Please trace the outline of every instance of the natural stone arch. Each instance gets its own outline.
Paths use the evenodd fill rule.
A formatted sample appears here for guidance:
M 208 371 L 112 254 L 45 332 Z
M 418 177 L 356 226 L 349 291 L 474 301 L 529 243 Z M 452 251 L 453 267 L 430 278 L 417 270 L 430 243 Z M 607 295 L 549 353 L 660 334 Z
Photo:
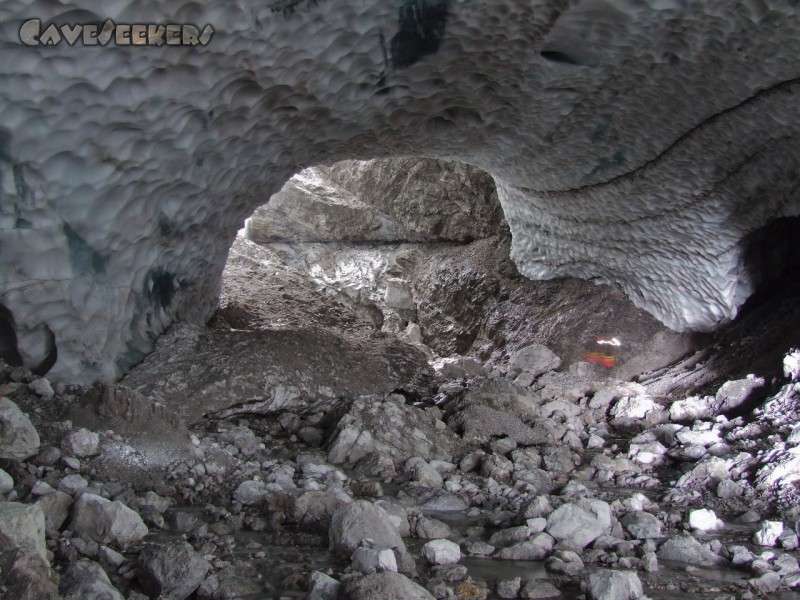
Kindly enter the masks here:
M 42 2 L 34 16 L 16 1 L 0 5 L 4 59 L 0 71 L 0 169 L 3 196 L 0 202 L 0 300 L 13 316 L 20 353 L 27 355 L 26 340 L 53 336 L 58 352 L 52 375 L 80 380 L 113 379 L 151 349 L 154 338 L 176 319 L 204 322 L 213 312 L 227 248 L 245 218 L 300 167 L 350 158 L 420 155 L 461 160 L 492 173 L 514 238 L 514 257 L 523 273 L 532 277 L 574 276 L 619 284 L 635 302 L 675 329 L 706 329 L 734 315 L 752 287 L 739 271 L 743 236 L 774 218 L 798 214 L 799 156 L 796 104 L 800 49 L 798 8 L 788 0 L 736 3 L 725 0 L 509 0 L 487 3 L 464 0 L 412 0 L 179 2 L 97 4 L 93 13 Z M 211 23 L 216 31 L 207 47 L 27 47 L 18 41 L 19 26 L 33 16 L 49 22 Z

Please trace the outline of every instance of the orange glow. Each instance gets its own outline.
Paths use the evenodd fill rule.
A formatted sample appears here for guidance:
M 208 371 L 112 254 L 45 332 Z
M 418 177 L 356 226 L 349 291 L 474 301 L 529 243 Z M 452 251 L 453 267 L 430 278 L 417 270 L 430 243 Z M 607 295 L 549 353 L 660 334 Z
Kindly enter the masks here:
M 615 367 L 617 363 L 615 355 L 610 355 L 604 354 L 600 352 L 590 352 L 585 355 L 585 360 L 588 362 L 601 365 L 610 368 Z

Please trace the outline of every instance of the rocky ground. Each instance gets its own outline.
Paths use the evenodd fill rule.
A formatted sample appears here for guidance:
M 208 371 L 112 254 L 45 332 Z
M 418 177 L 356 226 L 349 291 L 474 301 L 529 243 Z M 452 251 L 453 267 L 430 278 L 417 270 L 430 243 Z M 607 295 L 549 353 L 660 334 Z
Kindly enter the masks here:
M 310 599 L 315 600 L 565 598 L 594 600 L 800 598 L 800 413 L 800 294 L 794 278 L 756 298 L 738 321 L 710 336 L 681 336 L 663 328 L 614 290 L 577 281 L 530 282 L 520 277 L 508 259 L 508 237 L 493 230 L 485 238 L 349 244 L 278 242 L 263 247 L 239 237 L 232 249 L 217 315 L 209 327 L 177 325 L 159 341 L 156 351 L 115 386 L 85 387 L 54 383 L 20 368 L 0 367 L 0 596 L 11 599 Z

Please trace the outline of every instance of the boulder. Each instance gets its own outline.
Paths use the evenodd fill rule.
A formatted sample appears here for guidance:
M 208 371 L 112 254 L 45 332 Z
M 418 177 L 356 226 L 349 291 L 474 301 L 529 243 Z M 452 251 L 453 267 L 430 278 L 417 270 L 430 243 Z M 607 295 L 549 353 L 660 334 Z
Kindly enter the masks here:
M 469 444 L 479 444 L 488 442 L 493 437 L 506 437 L 512 439 L 519 445 L 529 445 L 555 443 L 556 439 L 552 429 L 544 424 L 531 427 L 527 425 L 517 416 L 509 411 L 500 410 L 487 406 L 471 404 L 458 412 L 448 423 L 457 431 L 463 431 L 463 441 Z
M 68 517 L 70 508 L 73 502 L 73 497 L 63 491 L 54 491 L 51 493 L 40 496 L 35 503 L 42 508 L 45 518 L 46 531 L 50 534 L 54 534 L 59 531 L 61 527 Z
M 677 422 L 692 421 L 713 417 L 719 408 L 719 404 L 714 396 L 691 396 L 682 400 L 678 400 L 672 403 L 669 410 L 670 414 L 670 419 Z
M 83 493 L 74 504 L 70 529 L 79 534 L 85 534 L 95 541 L 104 544 L 112 542 L 123 546 L 131 542 L 139 541 L 147 535 L 148 529 L 138 514 L 120 501 L 112 501 L 90 493 Z
M 138 580 L 144 591 L 152 596 L 162 596 L 171 600 L 183 600 L 191 595 L 198 588 L 205 578 L 211 566 L 201 555 L 197 553 L 189 543 L 184 541 L 176 541 L 170 543 L 146 548 L 139 557 L 140 567 L 137 573 Z
M 351 558 L 352 566 L 358 571 L 364 575 L 385 571 L 398 571 L 396 559 L 394 552 L 389 549 L 378 549 L 372 548 L 360 547 L 356 549 Z
M 38 433 L 29 419 L 19 408 L 15 403 L 8 399 L 0 396 L 0 459 L 23 460 L 37 454 L 40 446 L 40 439 Z
M 547 526 L 546 531 L 559 542 L 564 542 L 570 546 L 581 548 L 585 547 L 601 535 L 609 533 L 611 529 L 611 508 L 607 503 L 600 500 L 588 499 L 582 499 L 574 503 L 564 504 L 550 514 L 547 518 Z
M 375 548 L 387 548 L 397 551 L 400 570 L 405 572 L 412 568 L 413 561 L 407 553 L 405 544 L 396 529 L 392 526 L 389 515 L 385 510 L 365 500 L 356 500 L 350 504 L 343 506 L 333 514 L 329 531 L 329 544 L 332 551 L 349 558 L 359 546 L 367 544 Z
M 29 547 L 23 547 L 10 551 L 0 552 L 0 587 L 4 589 L 4 598 L 16 600 L 55 600 L 59 599 L 58 587 L 55 582 L 57 579 L 46 559 L 36 550 Z
M 547 347 L 541 344 L 533 344 L 520 349 L 513 354 L 509 362 L 510 373 L 515 377 L 524 372 L 534 379 L 539 376 L 549 371 L 557 369 L 561 364 L 561 359 Z
M 235 500 L 245 505 L 257 505 L 262 503 L 270 493 L 266 483 L 262 481 L 251 480 L 240 483 L 234 492 L 233 496 Z
M 62 449 L 66 455 L 81 458 L 93 456 L 99 454 L 99 449 L 100 439 L 98 434 L 85 428 L 78 428 L 67 433 L 62 440 Z
M 658 548 L 657 557 L 659 561 L 670 561 L 697 566 L 715 566 L 724 565 L 727 561 L 710 550 L 700 543 L 694 538 L 687 535 L 672 538 L 667 540 Z
M 337 600 L 339 597 L 340 582 L 325 574 L 319 571 L 313 571 L 309 576 L 307 600 Z
M 763 521 L 759 530 L 754 534 L 753 539 L 754 543 L 763 546 L 771 547 L 775 546 L 778 539 L 784 531 L 784 526 L 782 522 L 778 521 Z
M 35 394 L 43 399 L 48 400 L 53 398 L 55 394 L 51 384 L 47 379 L 42 377 L 34 380 L 28 384 L 28 388 L 35 393 Z
M 435 600 L 433 596 L 426 590 L 403 575 L 390 571 L 386 571 L 359 578 L 352 578 L 342 584 L 342 593 L 339 597 L 343 600 Z
M 635 572 L 601 569 L 587 576 L 584 588 L 586 592 L 588 600 L 636 600 L 644 596 L 641 583 Z
M 108 576 L 102 567 L 95 562 L 87 559 L 81 559 L 74 563 L 70 564 L 61 576 L 59 584 L 59 590 L 62 600 L 124 600 L 124 596 L 113 586 Z
M 532 579 L 525 584 L 519 592 L 519 597 L 526 600 L 542 600 L 556 598 L 560 598 L 562 595 L 559 589 L 547 580 L 539 579 Z
M 703 531 L 710 531 L 720 529 L 724 527 L 724 523 L 719 519 L 717 517 L 713 510 L 707 509 L 696 509 L 689 512 L 689 524 L 692 529 Z
M 361 397 L 354 402 L 347 413 L 338 423 L 333 433 L 328 455 L 329 461 L 334 464 L 353 464 L 374 453 L 390 458 L 396 465 L 403 464 L 412 457 L 421 457 L 426 460 L 436 459 L 450 461 L 461 452 L 461 443 L 457 436 L 433 415 L 405 405 L 405 399 L 398 395 L 391 395 L 385 399 L 374 397 Z
M 540 533 L 527 540 L 502 549 L 496 553 L 495 558 L 506 560 L 518 560 L 535 561 L 544 560 L 553 550 L 555 542 L 552 536 L 547 533 Z
M 751 376 L 747 378 L 725 382 L 718 390 L 715 398 L 721 412 L 726 413 L 730 411 L 744 406 L 754 391 L 764 386 L 766 381 L 762 378 Z
M 627 532 L 635 539 L 648 539 L 661 537 L 662 533 L 662 525 L 660 520 L 652 514 L 644 511 L 636 511 L 623 516 L 620 520 L 620 522 Z
M 13 489 L 14 485 L 14 481 L 11 475 L 4 470 L 0 468 L 0 494 L 7 494 Z
M 422 554 L 427 561 L 433 565 L 441 565 L 457 563 L 461 557 L 461 553 L 459 545 L 446 539 L 437 539 L 427 542 L 422 548 Z
M 45 516 L 41 507 L 35 504 L 24 504 L 13 502 L 0 502 L 0 551 L 8 551 L 20 548 L 28 548 L 38 553 L 41 557 L 46 559 L 45 527 Z

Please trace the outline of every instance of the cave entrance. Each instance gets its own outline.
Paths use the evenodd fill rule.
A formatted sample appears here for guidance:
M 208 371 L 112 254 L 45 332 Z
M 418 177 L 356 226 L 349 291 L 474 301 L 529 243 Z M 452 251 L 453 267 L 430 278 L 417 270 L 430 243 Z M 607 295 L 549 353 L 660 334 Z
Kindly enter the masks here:
M 764 227 L 750 234 L 745 241 L 744 267 L 747 279 L 751 282 L 756 291 L 746 304 L 745 309 L 760 304 L 766 297 L 779 293 L 792 285 L 800 272 L 800 217 L 786 217 L 776 219 Z
M 401 335 L 414 342 L 423 342 L 420 321 L 427 319 L 429 301 L 422 308 L 413 288 L 435 254 L 442 260 L 457 249 L 482 241 L 491 248 L 503 247 L 506 261 L 510 236 L 491 175 L 463 163 L 422 158 L 397 158 L 384 160 L 348 161 L 306 169 L 293 177 L 249 218 L 231 248 L 222 284 L 218 321 L 237 329 L 323 326 L 363 334 L 379 332 Z M 465 331 L 457 333 L 448 351 L 466 353 L 478 333 Z
M 395 335 L 424 349 L 432 358 L 459 355 L 503 365 L 515 351 L 534 342 L 545 344 L 562 357 L 564 370 L 579 362 L 603 374 L 631 375 L 669 362 L 689 349 L 689 337 L 672 333 L 645 312 L 635 308 L 619 290 L 574 279 L 531 281 L 520 275 L 510 257 L 511 238 L 491 175 L 462 163 L 419 158 L 396 158 L 370 161 L 346 161 L 329 166 L 311 168 L 299 173 L 252 215 L 233 243 L 223 277 L 219 310 L 212 324 L 218 327 L 247 330 L 299 330 L 317 326 L 359 336 Z

